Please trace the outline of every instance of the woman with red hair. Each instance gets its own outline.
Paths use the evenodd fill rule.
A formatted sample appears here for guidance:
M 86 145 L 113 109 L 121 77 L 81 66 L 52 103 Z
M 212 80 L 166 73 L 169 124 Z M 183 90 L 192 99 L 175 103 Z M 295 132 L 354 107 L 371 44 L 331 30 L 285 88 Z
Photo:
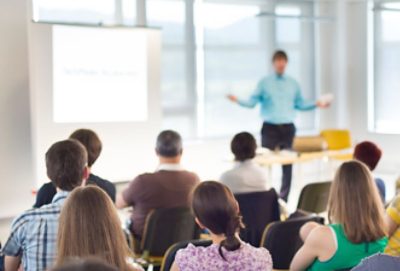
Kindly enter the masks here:
M 354 152 L 354 159 L 355 159 L 363 163 L 372 171 L 375 169 L 381 159 L 382 153 L 381 149 L 374 143 L 369 141 L 365 141 L 356 145 Z M 375 177 L 375 181 L 379 191 L 379 193 L 383 202 L 385 203 L 385 195 L 386 193 L 385 184 L 383 180 L 379 178 Z

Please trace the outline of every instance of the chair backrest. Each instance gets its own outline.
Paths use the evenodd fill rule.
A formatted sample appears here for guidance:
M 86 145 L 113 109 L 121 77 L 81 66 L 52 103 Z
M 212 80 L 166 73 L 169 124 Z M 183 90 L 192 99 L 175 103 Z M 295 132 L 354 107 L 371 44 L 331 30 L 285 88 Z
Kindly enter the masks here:
M 319 152 L 323 151 L 327 149 L 327 144 L 325 140 L 322 136 L 296 136 L 294 139 L 293 146 L 293 150 L 296 152 L 300 153 L 315 152 Z
M 163 256 L 167 249 L 172 245 L 178 242 L 187 240 L 198 239 L 200 235 L 200 231 L 195 222 L 195 220 L 189 208 L 185 207 L 178 207 L 176 208 L 165 208 L 153 210 L 147 217 L 143 236 L 141 244 L 141 250 L 143 255 L 152 256 Z
M 278 196 L 275 190 L 272 189 L 268 191 L 235 194 L 235 197 L 239 204 L 240 211 L 245 225 L 245 229 L 241 230 L 240 235 L 242 240 L 249 243 L 254 246 L 259 246 L 262 235 L 265 228 L 269 223 L 280 220 L 280 214 L 278 200 Z
M 272 256 L 274 269 L 289 269 L 292 260 L 295 254 L 302 245 L 303 243 L 299 235 L 300 228 L 307 222 L 314 221 L 318 223 L 323 224 L 324 220 L 322 217 L 314 216 L 307 216 L 309 217 L 298 218 L 281 222 L 274 222 L 267 226 L 264 232 L 261 242 L 261 247 L 267 248 Z
M 333 129 L 329 129 L 321 131 L 321 135 L 325 140 L 328 146 L 328 150 L 342 150 L 351 148 L 352 145 L 350 132 L 349 130 Z
M 170 247 L 165 254 L 164 257 L 161 267 L 160 271 L 168 271 L 170 270 L 175 259 L 176 254 L 178 250 L 185 248 L 186 248 L 189 243 L 192 244 L 197 247 L 206 247 L 211 245 L 213 241 L 209 240 L 202 240 L 198 239 L 200 240 L 183 241 L 175 244 Z
M 328 181 L 329 182 L 324 182 L 312 183 L 307 185 L 302 189 L 299 200 L 297 208 L 304 211 L 314 213 L 321 213 L 326 211 L 328 202 L 330 189 L 332 182 Z

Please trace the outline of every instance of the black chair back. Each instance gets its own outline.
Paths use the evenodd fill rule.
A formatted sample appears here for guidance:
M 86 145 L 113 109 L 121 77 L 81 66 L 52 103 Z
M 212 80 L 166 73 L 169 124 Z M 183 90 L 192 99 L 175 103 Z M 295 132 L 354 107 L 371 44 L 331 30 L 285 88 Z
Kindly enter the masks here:
M 235 197 L 239 204 L 240 211 L 246 228 L 240 231 L 240 236 L 242 240 L 249 243 L 254 246 L 258 247 L 264 230 L 269 223 L 280 220 L 280 214 L 278 200 L 278 196 L 275 190 L 272 189 L 268 191 L 235 194 Z
M 308 217 L 298 218 L 281 222 L 274 222 L 267 226 L 264 232 L 263 237 L 261 243 L 261 247 L 267 248 L 271 254 L 273 261 L 273 269 L 282 269 L 284 270 L 289 269 L 292 260 L 295 254 L 298 250 L 303 244 L 302 240 L 300 239 L 299 232 L 301 227 L 307 222 L 313 221 L 318 223 L 323 224 L 324 220 L 322 217 L 314 216 L 310 216 Z
M 328 181 L 330 182 L 326 182 L 312 183 L 307 185 L 302 189 L 299 200 L 297 208 L 304 211 L 312 213 L 321 213 L 326 211 L 327 207 L 330 189 L 332 182 Z
M 197 247 L 201 246 L 202 247 L 206 247 L 211 245 L 213 241 L 209 240 L 193 240 L 189 241 L 185 241 L 177 243 L 173 245 L 169 248 L 165 254 L 161 267 L 160 271 L 168 271 L 171 269 L 172 265 L 174 262 L 177 251 L 181 249 L 186 248 L 189 243 L 190 243 Z
M 148 215 L 141 244 L 141 250 L 144 255 L 152 257 L 159 257 L 163 256 L 167 249 L 172 245 L 178 242 L 190 240 L 199 238 L 200 234 L 200 230 L 196 224 L 193 216 L 189 208 L 185 207 L 179 207 L 177 208 L 166 208 L 154 210 Z

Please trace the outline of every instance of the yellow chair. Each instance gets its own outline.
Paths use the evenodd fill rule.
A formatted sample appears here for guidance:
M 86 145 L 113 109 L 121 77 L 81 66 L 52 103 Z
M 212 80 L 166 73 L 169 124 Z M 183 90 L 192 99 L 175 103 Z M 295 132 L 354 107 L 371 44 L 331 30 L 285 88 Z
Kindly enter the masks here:
M 325 140 L 327 144 L 328 148 L 328 150 L 342 150 L 349 149 L 352 147 L 350 131 L 348 130 L 342 129 L 344 130 L 338 129 L 326 129 L 328 130 L 323 130 L 321 131 L 321 135 Z

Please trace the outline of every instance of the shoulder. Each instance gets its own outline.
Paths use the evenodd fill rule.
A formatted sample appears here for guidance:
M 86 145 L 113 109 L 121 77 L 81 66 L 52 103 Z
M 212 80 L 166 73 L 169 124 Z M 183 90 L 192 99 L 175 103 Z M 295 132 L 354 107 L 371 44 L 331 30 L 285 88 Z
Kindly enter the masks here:
M 44 184 L 40 187 L 39 191 L 41 190 L 54 189 L 55 189 L 55 188 L 52 182 L 48 182 Z
M 45 205 L 39 208 L 27 210 L 17 217 L 14 220 L 12 224 L 12 229 L 20 228 L 21 226 L 43 219 L 47 217 L 54 217 L 59 215 L 61 209 L 58 205 L 50 204 L 49 205 Z
M 400 210 L 400 195 L 397 195 L 393 200 L 389 206 L 389 208 L 393 208 L 399 210 Z
M 306 244 L 315 248 L 316 249 L 323 248 L 326 244 L 334 242 L 334 232 L 332 227 L 334 227 L 332 225 L 328 226 L 324 226 L 323 225 L 315 227 L 308 236 L 305 241 Z
M 292 82 L 297 84 L 298 82 L 295 78 L 289 75 L 284 75 L 287 81 Z
M 57 193 L 55 186 L 50 182 L 43 184 L 37 192 L 37 194 L 39 197 L 45 195 L 53 195 Z
M 89 181 L 91 181 L 97 184 L 101 184 L 110 185 L 114 186 L 114 184 L 108 180 L 105 179 L 93 174 L 90 174 L 89 179 Z
M 213 246 L 207 247 L 197 247 L 192 244 L 188 244 L 186 248 L 178 250 L 178 251 L 175 258 L 176 263 L 180 266 L 183 264 L 188 264 L 189 262 L 193 262 L 198 261 L 200 257 L 201 258 L 205 251 L 206 251 Z
M 199 176 L 195 173 L 191 171 L 185 170 L 181 171 L 180 172 L 180 173 L 185 174 L 194 182 L 196 183 L 200 182 L 200 180 Z
M 395 197 L 395 198 L 391 203 L 387 209 L 386 212 L 389 217 L 396 222 L 396 224 L 400 225 L 400 195 L 399 195 Z
M 261 247 L 260 248 L 251 246 L 250 244 L 244 243 L 243 245 L 248 254 L 253 256 L 253 258 L 255 257 L 258 261 L 262 260 L 266 262 L 267 263 L 271 263 L 272 265 L 272 258 L 269 251 L 265 248 Z
M 247 167 L 253 172 L 255 172 L 266 176 L 266 172 L 267 173 L 265 168 L 264 168 L 258 164 L 254 162 L 253 162 Z
M 224 182 L 228 182 L 231 177 L 235 174 L 235 169 L 231 169 L 226 171 L 221 175 L 220 180 L 222 181 L 220 182 L 226 183 Z
M 98 186 L 104 189 L 111 190 L 115 190 L 115 185 L 111 182 L 108 180 L 102 178 L 93 174 L 90 174 L 89 181 L 90 182 L 92 182 Z

